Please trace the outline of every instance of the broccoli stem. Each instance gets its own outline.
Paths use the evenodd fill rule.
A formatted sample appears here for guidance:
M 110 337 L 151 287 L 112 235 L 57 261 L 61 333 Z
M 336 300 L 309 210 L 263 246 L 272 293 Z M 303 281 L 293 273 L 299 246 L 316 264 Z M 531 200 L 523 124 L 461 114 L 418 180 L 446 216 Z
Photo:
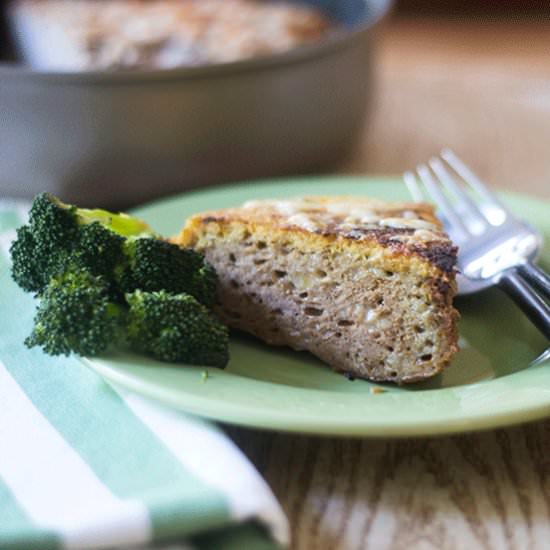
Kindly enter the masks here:
M 79 222 L 84 225 L 98 222 L 104 227 L 123 237 L 156 237 L 156 235 L 149 225 L 137 218 L 128 215 L 124 213 L 113 213 L 106 210 L 98 209 L 89 209 L 77 208 L 76 213 Z

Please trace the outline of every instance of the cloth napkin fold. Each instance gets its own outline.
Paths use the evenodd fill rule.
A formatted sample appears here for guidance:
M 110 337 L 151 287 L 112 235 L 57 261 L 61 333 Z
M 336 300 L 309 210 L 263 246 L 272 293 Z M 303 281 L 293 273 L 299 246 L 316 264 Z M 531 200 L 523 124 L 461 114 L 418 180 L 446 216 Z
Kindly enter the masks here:
M 267 485 L 236 446 L 214 425 L 157 404 L 109 385 L 75 358 L 54 358 L 23 346 L 23 340 L 30 332 L 36 304 L 33 297 L 17 287 L 9 275 L 9 246 L 15 235 L 15 228 L 26 221 L 27 205 L 5 201 L 0 203 L 0 549 L 98 548 L 148 546 L 170 542 L 169 548 L 262 549 L 275 548 L 288 543 L 288 528 L 285 516 Z

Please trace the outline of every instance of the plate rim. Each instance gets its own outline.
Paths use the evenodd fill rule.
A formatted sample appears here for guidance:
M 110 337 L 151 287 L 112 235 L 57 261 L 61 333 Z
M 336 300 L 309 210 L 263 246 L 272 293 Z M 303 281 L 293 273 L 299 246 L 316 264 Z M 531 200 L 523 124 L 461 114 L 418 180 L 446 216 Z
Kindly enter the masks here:
M 520 424 L 550 416 L 550 392 L 539 391 L 528 406 L 515 407 L 499 406 L 489 414 L 481 410 L 478 414 L 458 415 L 456 419 L 434 417 L 428 421 L 399 424 L 367 421 L 356 419 L 345 422 L 338 416 L 334 421 L 323 418 L 315 422 L 299 416 L 291 419 L 284 414 L 275 419 L 271 410 L 266 414 L 259 414 L 257 409 L 240 404 L 226 403 L 221 407 L 212 406 L 212 397 L 201 398 L 193 394 L 178 394 L 178 398 L 166 398 L 166 389 L 152 390 L 145 382 L 137 380 L 108 364 L 109 358 L 81 358 L 82 362 L 97 372 L 108 381 L 188 413 L 219 422 L 237 426 L 283 432 L 331 436 L 385 438 L 437 436 L 492 429 Z M 321 180 L 326 182 L 335 181 L 363 182 L 367 187 L 369 183 L 399 184 L 402 180 L 391 176 L 360 176 L 335 174 L 331 175 L 269 179 L 227 184 L 188 191 L 150 202 L 132 210 L 139 215 L 143 211 L 161 209 L 176 201 L 191 197 L 208 196 L 221 190 L 225 192 L 242 191 L 245 186 L 301 183 L 306 184 Z M 470 388 L 480 384 L 486 387 L 504 379 L 510 380 L 516 375 L 525 376 L 527 368 L 493 380 L 449 388 L 443 390 Z M 503 192 L 502 196 L 530 201 L 547 201 L 538 197 L 516 192 Z M 550 358 L 529 369 L 544 374 L 543 369 L 550 367 Z M 432 389 L 402 394 L 388 392 L 392 395 L 412 395 L 427 392 L 441 391 Z M 369 399 L 385 399 L 385 394 L 365 396 Z M 185 367 L 193 369 L 204 369 L 204 367 Z M 266 383 L 252 379 L 256 383 Z M 347 396 L 360 394 L 341 394 Z M 186 396 L 187 400 L 178 399 Z
M 487 430 L 518 425 L 550 416 L 550 395 L 535 402 L 528 407 L 514 408 L 507 408 L 503 406 L 501 410 L 487 414 L 482 412 L 468 417 L 459 416 L 454 420 L 447 417 L 434 417 L 429 421 L 418 423 L 395 423 L 351 422 L 318 420 L 315 424 L 310 420 L 293 417 L 291 422 L 288 417 L 274 419 L 272 414 L 259 414 L 257 409 L 241 404 L 225 403 L 222 415 L 212 407 L 212 398 L 202 398 L 187 394 L 187 402 L 179 401 L 181 394 L 173 398 L 167 398 L 164 388 L 161 396 L 140 382 L 97 359 L 81 358 L 82 362 L 109 382 L 186 413 L 229 425 L 285 433 L 296 433 L 337 437 L 397 438 L 414 437 L 441 436 Z M 550 368 L 550 359 L 536 365 L 537 369 Z M 366 399 L 384 399 L 384 393 L 378 396 L 366 395 Z M 508 378 L 525 371 L 519 371 L 502 378 Z M 494 380 L 483 383 L 483 387 L 489 385 Z M 203 369 L 203 367 L 190 367 L 194 369 Z M 431 393 L 435 390 L 424 390 Z M 284 419 L 284 425 L 279 423 Z M 550 381 L 550 375 L 546 381 Z

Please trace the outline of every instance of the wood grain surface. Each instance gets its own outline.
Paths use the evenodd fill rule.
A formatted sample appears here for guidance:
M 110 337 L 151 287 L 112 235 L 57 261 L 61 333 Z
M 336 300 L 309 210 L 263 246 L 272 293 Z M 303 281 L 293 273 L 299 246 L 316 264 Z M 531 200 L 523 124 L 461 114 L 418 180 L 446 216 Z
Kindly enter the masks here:
M 292 525 L 293 548 L 301 550 L 394 549 L 448 550 L 477 549 L 550 549 L 550 420 L 521 427 L 445 438 L 406 440 L 356 440 L 307 437 L 231 428 L 229 434 L 257 466 L 278 497 Z M 442 146 L 450 146 L 492 185 L 550 198 L 550 23 L 451 22 L 414 20 L 389 23 L 380 40 L 378 94 L 362 141 L 343 171 L 366 173 L 398 173 L 435 154 Z
M 428 550 L 497 549 L 546 549 L 550 547 L 550 422 L 540 422 L 528 426 L 475 434 L 442 438 L 392 441 L 335 439 L 264 433 L 232 428 L 229 433 L 256 465 L 278 497 L 291 522 L 293 535 L 293 549 L 424 549 Z

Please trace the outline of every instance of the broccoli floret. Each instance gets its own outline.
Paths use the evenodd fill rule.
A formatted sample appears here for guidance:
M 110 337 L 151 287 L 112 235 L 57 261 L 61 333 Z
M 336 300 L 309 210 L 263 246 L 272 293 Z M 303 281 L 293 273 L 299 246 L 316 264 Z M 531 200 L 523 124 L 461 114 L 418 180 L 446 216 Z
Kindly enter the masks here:
M 165 291 L 145 292 L 138 290 L 125 296 L 129 307 L 127 323 L 127 337 L 129 343 L 133 348 L 149 354 L 160 360 L 172 362 L 183 362 L 192 364 L 225 367 L 228 361 L 228 329 L 210 314 L 208 309 L 191 296 L 186 294 L 171 294 Z
M 64 247 L 67 241 L 71 241 L 76 235 L 78 230 L 77 226 L 76 207 L 64 204 L 52 195 L 47 193 L 41 193 L 34 198 L 29 214 L 29 224 L 37 236 L 40 236 L 43 240 L 42 244 L 53 247 Z
M 44 246 L 40 246 L 36 243 L 32 229 L 29 225 L 25 225 L 17 229 L 17 239 L 11 244 L 10 251 L 12 262 L 11 276 L 17 284 L 27 292 L 39 292 L 46 286 L 51 276 L 55 273 L 59 271 L 60 264 L 63 264 L 62 258 L 67 258 L 63 250 L 64 249 L 47 251 Z
M 90 210 L 68 205 L 48 193 L 42 193 L 35 198 L 31 207 L 29 223 L 18 230 L 18 237 L 11 248 L 13 279 L 25 290 L 41 293 L 53 276 L 66 270 L 68 265 L 88 270 L 94 275 L 102 275 L 109 284 L 112 297 L 121 301 L 123 294 L 139 289 L 147 291 L 164 290 L 175 293 L 187 292 L 209 308 L 214 303 L 217 280 L 215 271 L 197 251 L 185 249 L 161 239 L 146 223 L 123 213 L 114 213 L 98 209 Z
M 184 293 L 190 294 L 205 306 L 210 307 L 214 304 L 217 282 L 217 276 L 213 267 L 205 261 L 203 256 L 194 250 L 184 248 L 166 241 L 148 238 L 138 238 L 136 239 L 127 239 L 124 247 L 124 251 L 128 260 L 128 268 L 121 282 L 122 289 L 128 293 L 137 289 L 149 292 L 164 290 L 175 294 Z
M 125 310 L 110 301 L 109 286 L 101 277 L 95 276 L 84 270 L 67 271 L 53 277 L 41 295 L 41 300 L 34 321 L 34 330 L 24 343 L 29 347 L 39 346 L 50 355 L 68 355 L 72 352 L 82 355 L 96 355 L 122 340 L 124 333 Z
M 12 277 L 24 290 L 35 292 L 41 292 L 48 283 L 51 277 L 57 273 L 67 261 L 68 251 L 78 232 L 77 226 L 74 215 L 70 209 L 61 209 L 47 193 L 39 194 L 34 200 L 29 215 L 29 224 L 17 229 L 17 238 L 12 245 L 10 250 L 12 259 Z
M 65 204 L 50 194 L 44 193 L 35 198 L 30 212 L 29 223 L 18 230 L 17 237 L 11 248 L 13 278 L 24 290 L 36 292 L 41 301 L 36 314 L 34 330 L 24 343 L 29 347 L 38 346 L 51 355 L 67 354 L 95 355 L 123 342 L 163 360 L 224 367 L 228 360 L 228 330 L 206 309 L 214 304 L 217 279 L 215 271 L 198 252 L 169 243 L 158 236 L 142 221 L 122 213 L 115 214 L 104 210 L 88 210 Z
M 109 286 L 109 293 L 115 301 L 123 302 L 123 292 L 120 288 L 117 274 L 123 271 L 126 264 L 123 249 L 125 238 L 105 228 L 95 221 L 94 223 L 81 227 L 76 245 L 71 257 L 71 262 L 78 268 L 87 270 L 94 275 L 102 276 Z
M 29 223 L 18 230 L 16 239 L 10 249 L 12 260 L 12 278 L 25 290 L 39 293 L 43 291 L 51 278 L 57 274 L 66 270 L 68 264 L 88 269 L 94 274 L 115 278 L 111 272 L 122 260 L 122 246 L 126 237 L 138 235 L 155 235 L 144 222 L 121 213 L 116 214 L 103 210 L 80 209 L 62 202 L 47 192 L 35 196 L 29 215 Z

